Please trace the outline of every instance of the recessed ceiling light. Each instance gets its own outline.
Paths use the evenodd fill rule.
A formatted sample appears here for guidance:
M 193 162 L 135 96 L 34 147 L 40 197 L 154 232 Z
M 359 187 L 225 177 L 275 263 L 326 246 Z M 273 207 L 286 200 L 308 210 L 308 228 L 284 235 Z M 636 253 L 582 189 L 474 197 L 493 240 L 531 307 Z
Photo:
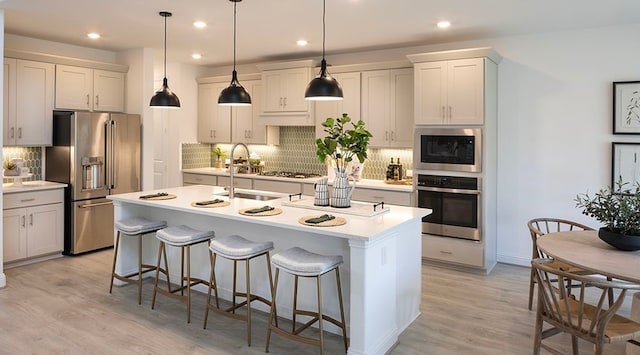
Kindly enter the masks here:
M 203 21 L 196 21 L 193 23 L 194 27 L 201 29 L 202 28 L 204 28 L 208 25 Z
M 202 57 L 202 55 L 198 53 L 193 53 L 191 57 L 194 59 L 201 59 Z
M 308 43 L 308 41 L 303 39 L 299 40 L 297 40 L 296 43 L 298 46 L 303 47 L 307 45 Z
M 445 29 L 450 27 L 451 23 L 448 21 L 441 21 L 437 23 L 437 27 L 441 29 Z
M 101 35 L 97 33 L 93 32 L 92 33 L 88 33 L 87 36 L 91 39 L 97 39 L 101 38 Z

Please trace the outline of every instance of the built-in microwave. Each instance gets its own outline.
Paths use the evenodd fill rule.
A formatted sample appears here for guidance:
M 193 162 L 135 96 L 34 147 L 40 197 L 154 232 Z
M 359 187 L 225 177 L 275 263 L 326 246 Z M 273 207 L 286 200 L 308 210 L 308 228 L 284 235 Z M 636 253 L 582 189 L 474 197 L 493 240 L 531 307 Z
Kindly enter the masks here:
M 481 172 L 482 168 L 482 128 L 442 128 L 416 127 L 415 132 L 413 167 L 417 170 L 439 170 L 448 171 Z

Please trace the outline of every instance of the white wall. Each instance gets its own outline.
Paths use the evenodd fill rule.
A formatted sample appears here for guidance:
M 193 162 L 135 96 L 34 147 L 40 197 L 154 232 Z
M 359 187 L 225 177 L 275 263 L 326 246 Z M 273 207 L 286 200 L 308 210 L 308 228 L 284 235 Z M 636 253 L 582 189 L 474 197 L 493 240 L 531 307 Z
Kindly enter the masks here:
M 2 235 L 3 227 L 3 219 L 0 219 L 0 288 L 6 287 L 6 276 L 3 271 L 3 233 Z M 0 30 L 2 30 L 2 33 L 0 33 L 0 48 L 4 48 L 4 9 L 0 9 Z M 0 103 L 0 114 L 4 116 L 4 99 Z M 0 125 L 0 145 L 2 145 L 3 133 L 3 129 L 4 125 Z M 0 87 L 0 97 L 4 97 L 4 85 Z M 4 70 L 0 72 L 0 78 L 3 83 L 4 81 Z M 2 67 L 4 67 L 4 61 L 2 56 L 0 59 L 0 63 L 2 63 Z M 0 211 L 2 210 L 4 202 L 0 201 Z M 3 161 L 2 153 L 0 151 L 0 161 Z M 2 187 L 0 184 L 0 197 L 2 194 Z

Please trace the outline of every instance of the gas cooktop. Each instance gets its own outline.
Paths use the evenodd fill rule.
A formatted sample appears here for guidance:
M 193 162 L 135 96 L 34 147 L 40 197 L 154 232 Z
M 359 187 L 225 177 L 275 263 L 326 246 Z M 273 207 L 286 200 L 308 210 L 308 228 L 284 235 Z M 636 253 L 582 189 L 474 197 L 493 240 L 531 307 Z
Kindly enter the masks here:
M 307 178 L 320 177 L 321 175 L 314 173 L 291 172 L 289 171 L 267 171 L 260 173 L 260 175 L 267 176 L 281 177 L 290 178 L 294 178 L 303 179 Z

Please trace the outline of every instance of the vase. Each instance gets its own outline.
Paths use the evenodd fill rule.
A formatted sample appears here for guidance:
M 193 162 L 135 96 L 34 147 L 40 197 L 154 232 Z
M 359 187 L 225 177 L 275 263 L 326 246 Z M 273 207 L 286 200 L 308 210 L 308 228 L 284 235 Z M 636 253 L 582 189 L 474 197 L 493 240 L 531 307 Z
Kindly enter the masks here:
M 328 183 L 328 179 L 329 178 L 325 177 L 318 180 L 314 185 L 315 196 L 314 201 L 314 206 L 329 206 L 329 198 Z
M 640 250 L 640 235 L 626 235 L 614 232 L 611 231 L 605 228 L 600 228 L 598 235 L 599 238 L 608 244 L 620 250 L 627 251 L 635 251 Z
M 336 168 L 335 171 L 335 178 L 333 184 L 333 189 L 330 198 L 330 206 L 338 208 L 345 208 L 350 207 L 350 202 L 351 196 L 355 187 L 355 181 L 350 182 L 348 178 L 348 173 L 345 171 L 341 171 Z
M 224 160 L 219 158 L 218 158 L 215 163 L 215 168 L 224 168 L 225 166 Z

